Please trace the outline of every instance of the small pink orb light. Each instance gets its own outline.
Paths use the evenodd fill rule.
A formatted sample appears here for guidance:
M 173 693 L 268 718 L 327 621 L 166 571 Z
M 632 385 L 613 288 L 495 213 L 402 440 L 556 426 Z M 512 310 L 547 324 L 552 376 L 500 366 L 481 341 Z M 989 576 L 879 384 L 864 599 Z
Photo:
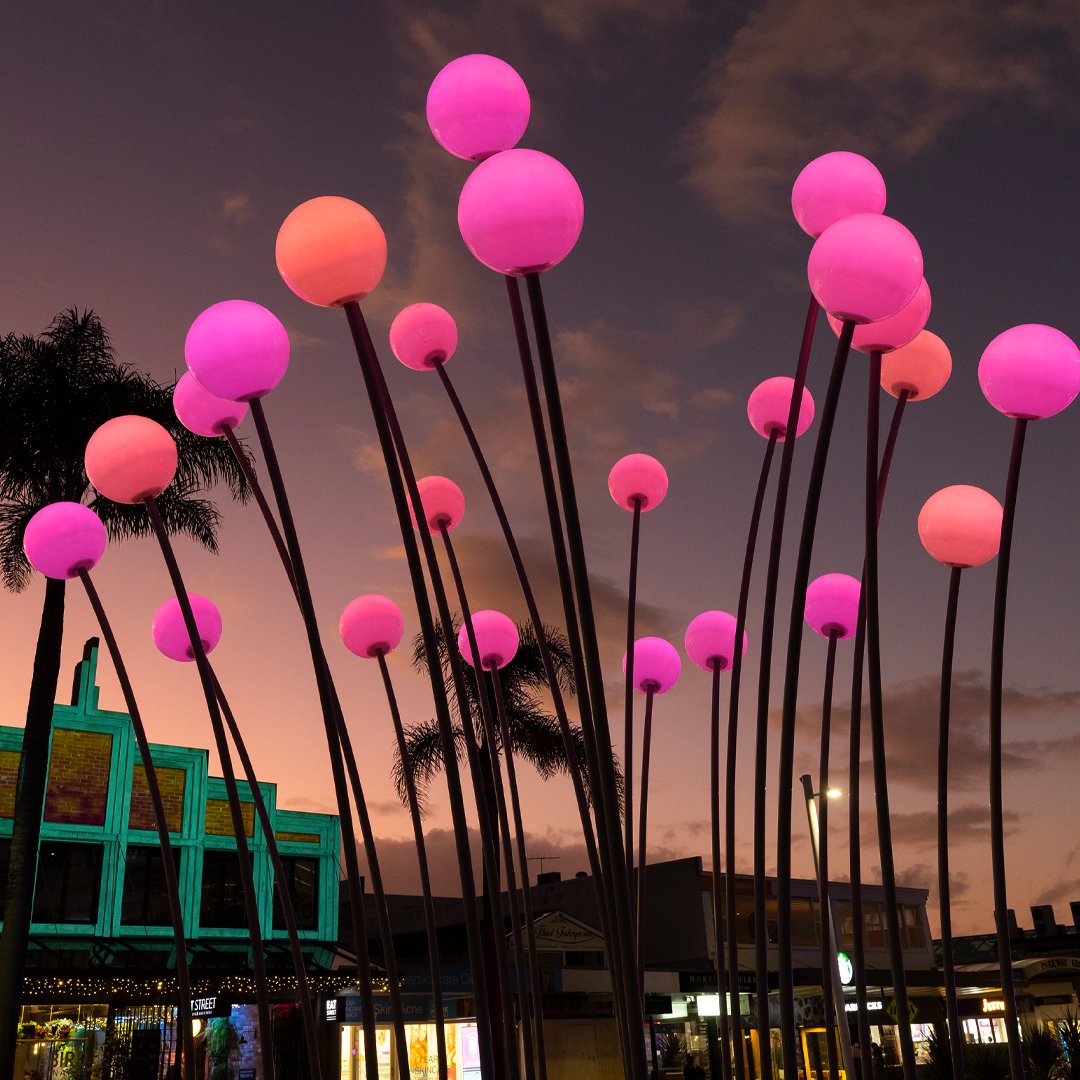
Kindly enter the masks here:
M 80 570 L 91 570 L 98 564 L 104 552 L 107 540 L 105 526 L 93 511 L 80 503 L 61 501 L 47 505 L 35 513 L 26 525 L 23 540 L 24 551 L 30 564 L 46 577 L 57 579 L 70 579 L 78 576 Z
M 548 270 L 563 260 L 575 245 L 582 229 L 584 208 L 582 194 L 572 174 L 554 158 L 535 150 L 511 149 L 490 157 L 476 168 L 463 186 L 458 205 L 458 227 L 468 248 L 480 262 L 499 273 L 518 276 Z
M 681 660 L 678 650 L 667 640 L 657 637 L 644 637 L 636 640 L 634 644 L 634 688 L 643 694 L 651 691 L 658 694 L 666 693 L 677 683 L 681 670 Z M 625 675 L 627 658 L 624 653 L 622 669 Z
M 179 662 L 193 662 L 194 655 L 178 598 L 174 596 L 161 605 L 154 614 L 152 625 L 152 634 L 155 645 L 164 656 Z M 212 652 L 219 642 L 222 634 L 222 619 L 218 607 L 207 598 L 194 593 L 188 593 L 200 640 L 206 654 Z
M 969 568 L 982 565 L 997 555 L 1000 544 L 1003 509 L 999 501 L 987 491 L 971 485 L 955 485 L 938 490 L 924 504 L 918 516 L 918 530 L 920 539 L 927 552 L 938 561 L 950 567 Z
M 173 398 L 174 411 L 181 422 L 188 430 L 205 437 L 217 437 L 237 427 L 246 418 L 249 408 L 246 402 L 230 400 L 219 397 L 204 388 L 189 370 L 178 381 L 174 389 Z
M 417 483 L 424 519 L 431 533 L 440 533 L 440 525 L 445 525 L 448 532 L 453 531 L 461 522 L 465 509 L 465 499 L 463 493 L 456 483 L 446 477 L 434 475 L 418 479 Z M 414 508 L 410 504 L 410 514 L 414 527 L 417 527 L 417 517 Z
M 729 613 L 715 610 L 701 613 L 690 622 L 687 628 L 684 641 L 687 654 L 696 665 L 707 671 L 716 668 L 722 671 L 730 667 L 734 659 L 735 649 L 736 618 Z M 745 655 L 747 647 L 747 636 L 744 630 L 742 642 L 742 654 Z
M 925 277 L 912 300 L 892 316 L 882 320 L 855 326 L 851 347 L 866 354 L 876 351 L 885 354 L 909 344 L 924 328 L 929 318 L 931 309 L 931 296 Z M 838 338 L 842 331 L 842 322 L 833 315 L 828 315 L 829 324 Z
M 404 620 L 400 607 L 387 597 L 379 594 L 364 594 L 349 603 L 342 612 L 339 623 L 340 636 L 347 649 L 359 657 L 368 658 L 389 654 L 399 645 L 404 631 Z
M 164 427 L 149 418 L 135 415 L 124 415 L 105 422 L 93 433 L 86 447 L 84 463 L 88 478 L 97 491 L 114 502 L 135 504 L 160 494 L 171 484 L 177 468 L 178 458 L 175 442 Z
M 458 344 L 458 333 L 456 324 L 449 312 L 437 305 L 430 303 L 415 303 L 401 310 L 392 322 L 389 333 L 389 340 L 392 352 L 403 365 L 418 371 L 432 370 L 438 362 L 446 362 L 453 354 Z
M 775 430 L 779 433 L 776 441 L 784 441 L 795 381 L 792 377 L 779 376 L 764 380 L 750 394 L 747 405 L 748 418 L 754 430 L 768 439 Z M 815 405 L 810 391 L 804 386 L 796 427 L 796 437 L 801 436 L 809 427 L 815 415 Z
M 185 358 L 188 367 L 203 388 L 217 397 L 237 401 L 246 401 L 264 396 L 276 387 L 288 368 L 290 353 L 289 337 L 280 320 L 264 306 L 245 300 L 221 301 L 204 310 L 192 323 L 185 342 Z
M 861 213 L 842 218 L 825 230 L 815 242 L 808 259 L 808 275 L 811 291 L 825 311 L 843 320 L 851 320 L 858 324 L 883 320 L 895 314 L 913 299 L 923 279 L 923 257 L 917 241 L 907 228 L 894 219 L 880 214 Z
M 881 386 L 893 396 L 898 398 L 902 391 L 907 390 L 910 400 L 924 400 L 935 395 L 946 385 L 952 373 L 952 360 L 950 351 L 942 339 L 930 331 L 923 330 L 911 343 L 882 356 Z
M 377 220 L 366 208 L 351 200 L 334 196 L 323 196 L 304 202 L 291 212 L 280 227 L 276 242 L 276 259 L 278 270 L 288 287 L 302 299 L 316 306 L 335 307 L 363 299 L 378 285 L 384 272 L 387 258 L 386 238 Z
M 817 634 L 827 638 L 835 631 L 839 639 L 850 637 L 857 627 L 861 585 L 858 579 L 844 573 L 833 573 L 820 576 L 808 585 L 804 613 L 806 621 Z
M 830 226 L 842 218 L 858 213 L 882 214 L 886 204 L 886 186 L 882 175 L 870 161 L 861 155 L 844 151 L 836 151 L 819 156 L 805 166 L 796 179 L 792 191 L 792 209 L 799 226 L 814 240 Z
M 472 614 L 472 623 L 482 667 L 488 669 L 505 667 L 515 656 L 520 643 L 519 633 L 515 624 L 507 615 L 495 610 L 482 610 Z M 458 646 L 461 653 L 472 666 L 476 667 L 476 660 L 469 644 L 467 627 L 463 625 L 458 635 Z
M 980 386 L 991 405 L 1005 415 L 1019 419 L 1041 419 L 1055 415 L 1071 403 L 1080 391 L 1080 349 L 1067 335 L 1052 327 L 1040 324 L 1022 324 L 1006 330 L 991 341 L 981 357 L 978 371 Z
M 668 476 L 662 464 L 654 457 L 640 452 L 621 457 L 610 470 L 608 481 L 609 492 L 616 503 L 625 509 L 634 511 L 634 500 L 639 500 L 642 513 L 658 507 L 665 497 L 668 489 Z
M 486 54 L 472 54 L 460 57 L 447 64 L 434 79 L 427 95 L 426 110 L 428 124 L 438 143 L 452 155 L 478 163 L 494 154 L 514 147 L 524 133 L 530 117 L 530 98 L 524 82 L 516 70 L 504 61 Z

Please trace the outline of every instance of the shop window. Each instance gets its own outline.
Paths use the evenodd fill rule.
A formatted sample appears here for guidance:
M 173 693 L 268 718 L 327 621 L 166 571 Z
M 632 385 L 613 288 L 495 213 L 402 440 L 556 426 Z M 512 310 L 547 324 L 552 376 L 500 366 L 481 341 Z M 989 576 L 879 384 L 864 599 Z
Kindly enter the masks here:
M 126 853 L 122 896 L 121 923 L 127 925 L 164 926 L 171 925 L 171 915 L 166 884 L 164 858 L 160 847 L 142 846 L 129 846 Z M 174 866 L 179 877 L 179 849 L 172 848 L 171 853 Z
M 285 878 L 284 884 L 291 898 L 298 930 L 314 930 L 318 928 L 319 900 L 318 880 L 319 876 L 319 860 L 311 857 L 281 856 Z M 276 930 L 286 929 L 278 891 L 275 886 L 273 902 L 273 925 Z
M 78 924 L 95 924 L 98 916 L 103 849 L 102 845 L 51 841 L 44 841 L 40 845 L 32 921 L 39 923 Z
M 203 856 L 203 867 L 200 906 L 200 925 L 205 928 L 230 929 L 245 929 L 247 924 L 238 854 L 235 850 L 205 850 Z

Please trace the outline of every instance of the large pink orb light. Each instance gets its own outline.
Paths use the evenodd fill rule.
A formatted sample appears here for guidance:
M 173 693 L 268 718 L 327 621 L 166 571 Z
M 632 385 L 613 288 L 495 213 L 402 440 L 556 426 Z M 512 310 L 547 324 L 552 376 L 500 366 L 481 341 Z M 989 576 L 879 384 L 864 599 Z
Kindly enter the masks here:
M 519 276 L 552 268 L 570 254 L 581 232 L 584 211 L 582 194 L 572 174 L 558 160 L 535 150 L 513 149 L 492 156 L 477 167 L 464 184 L 458 203 L 458 227 L 468 248 L 481 263 L 502 274 Z
M 725 670 L 731 666 L 735 653 L 736 618 L 727 612 L 713 610 L 704 612 L 692 619 L 687 628 L 684 643 L 687 654 L 696 665 L 705 670 Z M 742 641 L 742 656 L 746 653 L 748 639 L 744 630 Z
M 767 439 L 776 431 L 778 442 L 784 441 L 794 387 L 794 379 L 785 375 L 763 380 L 750 394 L 747 405 L 747 413 L 752 428 Z M 809 427 L 815 415 L 815 405 L 810 391 L 804 386 L 799 409 L 796 427 L 796 437 L 801 436 Z
M 931 309 L 931 293 L 924 277 L 913 299 L 896 313 L 885 319 L 855 326 L 851 346 L 862 353 L 880 352 L 884 354 L 900 348 L 910 343 L 924 328 L 929 318 Z M 842 321 L 830 314 L 827 320 L 838 338 L 842 331 Z
M 997 555 L 1000 544 L 1003 510 L 1001 503 L 990 493 L 978 487 L 967 485 L 955 485 L 938 490 L 925 502 L 918 516 L 918 530 L 920 539 L 927 552 L 938 561 L 950 567 L 969 568 L 982 565 Z
M 203 387 L 189 370 L 177 381 L 173 394 L 174 411 L 182 424 L 193 433 L 208 437 L 218 437 L 236 428 L 245 418 L 249 410 L 247 403 L 218 397 Z
M 356 598 L 345 607 L 339 621 L 339 633 L 346 648 L 359 657 L 369 658 L 388 654 L 399 646 L 404 630 L 404 621 L 401 609 L 388 597 L 378 594 L 365 594 Z
M 991 405 L 1005 415 L 1019 419 L 1040 419 L 1055 415 L 1071 403 L 1080 391 L 1080 349 L 1067 335 L 1052 327 L 1040 324 L 1023 324 L 1008 329 L 993 339 L 983 352 L 978 371 L 980 386 Z
M 495 610 L 482 610 L 472 614 L 472 625 L 481 661 L 480 666 L 486 669 L 503 668 L 514 658 L 521 642 L 516 625 L 507 615 Z M 467 627 L 463 625 L 458 635 L 458 646 L 462 655 L 474 667 L 478 665 L 469 643 Z
M 80 571 L 93 569 L 101 559 L 107 543 L 105 526 L 93 511 L 80 503 L 61 501 L 47 505 L 35 513 L 26 525 L 23 540 L 23 549 L 30 564 L 46 577 L 57 579 L 70 579 L 78 576 Z
M 161 494 L 174 478 L 178 462 L 177 450 L 174 440 L 165 428 L 149 418 L 135 415 L 124 415 L 105 422 L 93 433 L 86 447 L 84 463 L 89 481 L 99 493 L 117 503 L 135 504 Z
M 661 694 L 668 692 L 677 682 L 681 671 L 681 660 L 678 650 L 667 640 L 657 637 L 644 637 L 636 640 L 634 644 L 634 677 L 635 689 L 643 693 L 651 692 Z M 625 675 L 627 663 L 627 657 L 624 653 L 622 669 Z
M 943 340 L 931 331 L 923 330 L 913 341 L 882 356 L 881 386 L 895 398 L 906 390 L 910 400 L 924 400 L 935 395 L 946 385 L 952 373 L 952 360 L 950 351 Z
M 831 573 L 819 577 L 808 585 L 804 613 L 806 621 L 816 633 L 823 637 L 830 637 L 834 632 L 839 639 L 850 637 L 857 627 L 861 585 L 858 579 L 844 573 Z
M 923 279 L 923 257 L 917 241 L 908 229 L 895 219 L 879 214 L 862 213 L 843 218 L 825 230 L 815 242 L 808 259 L 808 278 L 812 293 L 825 311 L 839 318 L 860 324 L 883 320 L 897 313 L 913 299 Z
M 453 531 L 461 522 L 465 509 L 465 499 L 463 493 L 456 483 L 446 477 L 434 475 L 420 478 L 417 483 L 424 519 L 431 533 L 440 533 L 440 526 L 445 526 L 448 532 Z M 410 502 L 410 514 L 414 527 L 417 527 L 417 516 Z
M 278 270 L 288 287 L 299 297 L 316 306 L 334 307 L 361 300 L 378 286 L 384 272 L 387 258 L 386 238 L 377 220 L 366 208 L 351 200 L 335 196 L 323 196 L 303 202 L 291 212 L 280 227 L 276 242 L 276 259 Z
M 794 215 L 799 225 L 814 240 L 830 226 L 842 218 L 858 213 L 882 214 L 886 204 L 886 188 L 884 179 L 874 164 L 861 155 L 844 151 L 836 151 L 819 156 L 805 166 L 793 185 L 791 201 Z
M 246 401 L 264 396 L 276 387 L 288 368 L 290 353 L 289 337 L 280 320 L 264 306 L 245 300 L 230 300 L 217 303 L 206 309 L 192 322 L 185 343 L 185 359 L 188 367 L 200 384 L 210 393 L 227 400 Z
M 515 146 L 527 127 L 530 115 L 530 98 L 524 82 L 516 70 L 504 61 L 486 54 L 472 54 L 459 57 L 446 65 L 433 80 L 427 96 L 426 111 L 428 125 L 439 144 L 450 153 L 462 159 L 478 162 Z
M 621 457 L 610 470 L 608 481 L 608 489 L 615 502 L 625 509 L 633 511 L 635 500 L 639 502 L 641 511 L 646 512 L 656 508 L 665 498 L 668 488 L 668 475 L 662 464 L 654 457 L 640 452 Z
M 423 302 L 410 305 L 401 310 L 390 325 L 389 338 L 391 349 L 397 359 L 405 366 L 420 371 L 431 370 L 438 363 L 448 361 L 453 354 L 458 344 L 458 330 L 454 319 L 445 309 L 435 304 Z
M 178 599 L 174 596 L 161 605 L 154 614 L 152 622 L 152 634 L 155 645 L 164 656 L 179 662 L 191 662 L 195 659 L 191 643 Z M 188 594 L 202 647 L 206 653 L 212 652 L 219 642 L 222 634 L 222 620 L 220 612 L 216 605 L 206 597 L 193 593 Z

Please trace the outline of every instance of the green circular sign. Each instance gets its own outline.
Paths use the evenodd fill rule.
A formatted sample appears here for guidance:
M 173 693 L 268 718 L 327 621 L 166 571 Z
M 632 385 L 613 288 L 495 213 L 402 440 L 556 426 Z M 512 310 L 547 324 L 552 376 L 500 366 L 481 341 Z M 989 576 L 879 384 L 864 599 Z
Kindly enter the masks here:
M 837 959 L 838 970 L 842 984 L 846 986 L 852 983 L 854 975 L 853 965 L 851 960 L 845 952 L 837 952 Z

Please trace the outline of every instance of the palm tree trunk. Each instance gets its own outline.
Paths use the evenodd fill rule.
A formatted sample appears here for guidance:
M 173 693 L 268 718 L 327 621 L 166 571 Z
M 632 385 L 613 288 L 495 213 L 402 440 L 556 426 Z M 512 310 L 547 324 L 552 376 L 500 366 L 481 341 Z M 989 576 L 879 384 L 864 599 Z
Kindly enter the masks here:
M 22 985 L 25 969 L 34 896 L 39 839 L 48 772 L 52 718 L 61 661 L 66 581 L 58 579 L 47 579 L 22 746 L 14 814 L 3 928 L 0 938 L 0 1076 L 13 1075 Z

